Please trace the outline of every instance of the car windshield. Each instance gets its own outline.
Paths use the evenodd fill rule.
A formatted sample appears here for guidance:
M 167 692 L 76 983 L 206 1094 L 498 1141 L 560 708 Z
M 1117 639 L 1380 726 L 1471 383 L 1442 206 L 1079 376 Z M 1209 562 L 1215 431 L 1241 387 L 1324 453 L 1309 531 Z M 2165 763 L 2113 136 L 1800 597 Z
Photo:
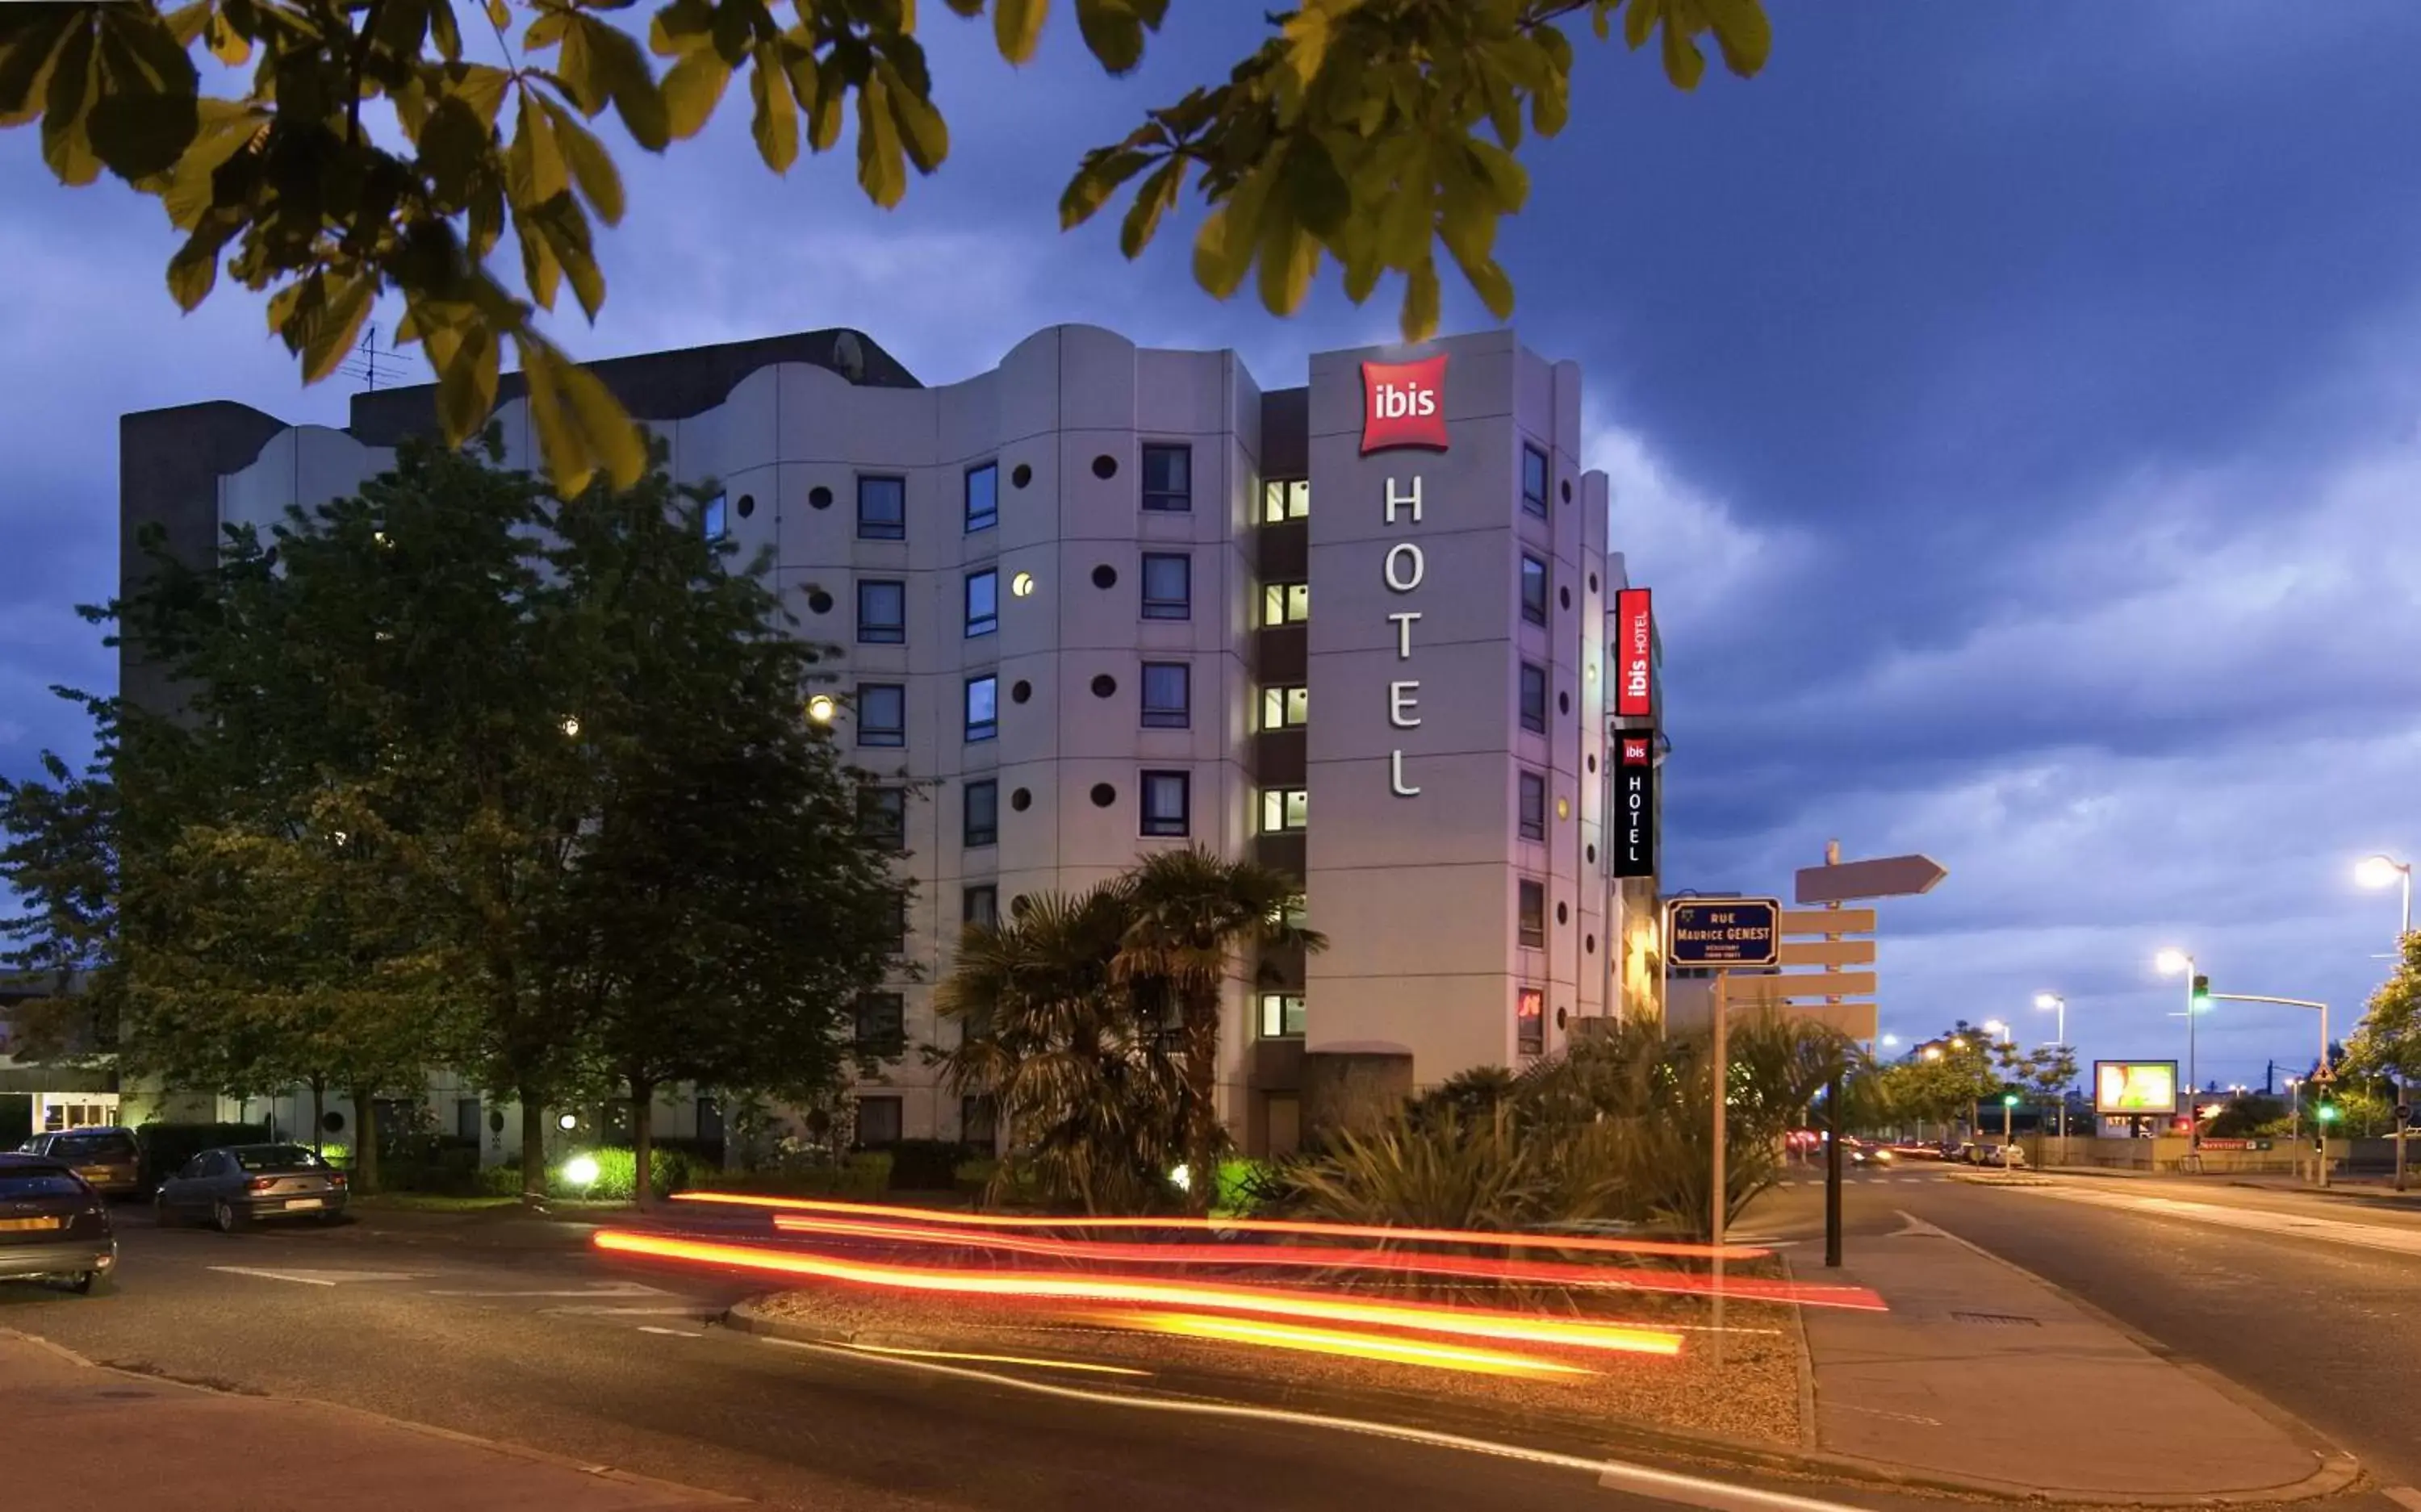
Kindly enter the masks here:
M 244 1171 L 255 1172 L 322 1167 L 324 1162 L 309 1149 L 299 1146 L 273 1146 L 237 1148 L 231 1152 Z
M 63 1160 L 74 1161 L 132 1161 L 138 1158 L 136 1146 L 131 1136 L 121 1132 L 68 1135 L 56 1141 L 52 1153 Z
M 43 1197 L 81 1195 L 86 1189 L 83 1184 L 69 1173 L 55 1171 L 0 1172 L 0 1200 L 22 1200 Z

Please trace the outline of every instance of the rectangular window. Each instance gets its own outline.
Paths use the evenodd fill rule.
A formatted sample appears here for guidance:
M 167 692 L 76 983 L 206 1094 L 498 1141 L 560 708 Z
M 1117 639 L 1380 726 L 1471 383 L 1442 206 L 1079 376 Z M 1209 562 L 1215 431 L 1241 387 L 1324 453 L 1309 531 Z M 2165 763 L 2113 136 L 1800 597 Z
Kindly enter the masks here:
M 998 838 L 998 786 L 996 780 L 984 779 L 967 782 L 964 787 L 964 809 L 962 820 L 962 846 L 969 848 L 996 846 Z
M 891 850 L 905 849 L 907 791 L 903 788 L 865 787 L 858 789 L 858 817 L 860 833 L 865 838 Z
M 893 684 L 861 684 L 855 694 L 857 742 L 860 746 L 898 747 L 905 745 L 905 686 Z
M 964 635 L 969 638 L 993 634 L 998 629 L 997 570 L 988 569 L 969 573 L 964 580 Z
M 857 479 L 857 535 L 860 539 L 905 539 L 905 478 L 894 475 L 860 475 Z
M 1142 507 L 1148 511 L 1183 512 L 1191 511 L 1191 445 L 1147 444 L 1142 448 Z
M 855 1099 L 855 1144 L 860 1147 L 876 1148 L 898 1145 L 902 1133 L 902 1099 L 896 1096 L 867 1096 Z
M 1272 583 L 1264 585 L 1262 622 L 1265 627 L 1306 622 L 1308 616 L 1308 583 Z
M 961 925 L 970 927 L 992 927 L 998 924 L 998 889 L 994 883 L 965 887 L 962 891 Z
M 1142 617 L 1148 619 L 1185 620 L 1191 617 L 1191 557 L 1183 553 L 1144 553 L 1141 558 L 1142 594 Z
M 1539 733 L 1547 731 L 1547 676 L 1545 668 L 1524 662 L 1521 667 L 1520 689 L 1520 719 L 1523 729 Z
M 857 640 L 863 644 L 902 644 L 905 640 L 905 582 L 890 580 L 860 580 L 857 585 Z
M 1261 728 L 1267 730 L 1300 727 L 1307 723 L 1307 688 L 1302 685 L 1276 685 L 1262 689 L 1262 705 Z
M 1305 1032 L 1305 1001 L 1303 994 L 1266 992 L 1258 996 L 1259 1036 L 1264 1038 L 1302 1037 Z
M 1549 515 L 1549 463 L 1547 456 L 1540 449 L 1525 444 L 1523 449 L 1522 503 L 1525 511 L 1541 518 Z
M 1546 891 L 1544 882 L 1523 879 L 1518 883 L 1518 943 L 1524 948 L 1543 949 L 1546 943 Z
M 897 890 L 890 895 L 890 936 L 887 948 L 893 956 L 905 954 L 909 928 L 909 897 L 905 890 Z
M 1186 772 L 1148 771 L 1141 773 L 1141 834 L 1149 836 L 1184 836 L 1190 834 L 1190 777 Z
M 889 1060 L 904 1054 L 904 998 L 898 992 L 862 992 L 854 1003 L 853 1036 L 855 1048 L 860 1053 Z
M 1265 788 L 1262 793 L 1262 834 L 1301 832 L 1305 828 L 1307 789 L 1303 787 Z
M 961 1143 L 972 1147 L 987 1150 L 992 1149 L 997 1144 L 996 1102 L 992 1098 L 969 1095 L 961 1097 L 960 1113 Z
M 990 740 L 997 736 L 997 676 L 987 674 L 966 678 L 964 703 L 964 740 L 969 742 Z
M 1142 703 L 1141 723 L 1144 727 L 1184 728 L 1190 725 L 1190 664 L 1182 662 L 1145 662 L 1142 667 Z
M 1518 1051 L 1525 1054 L 1540 1054 L 1544 1049 L 1543 990 L 1524 988 L 1518 990 L 1515 1011 Z
M 1521 577 L 1521 602 L 1523 618 L 1531 623 L 1543 626 L 1548 623 L 1548 567 L 1542 560 L 1525 553 L 1522 557 Z
M 1547 814 L 1546 778 L 1538 772 L 1522 772 L 1519 777 L 1519 834 L 1523 840 L 1545 841 L 1547 833 Z
M 1263 486 L 1262 522 L 1274 523 L 1308 519 L 1308 482 L 1304 479 L 1269 480 Z
M 700 519 L 702 535 L 709 540 L 719 540 L 726 535 L 728 527 L 726 495 L 719 492 L 703 503 Z
M 997 491 L 998 472 L 996 462 L 987 462 L 968 469 L 964 475 L 964 530 L 970 534 L 992 528 L 997 524 Z

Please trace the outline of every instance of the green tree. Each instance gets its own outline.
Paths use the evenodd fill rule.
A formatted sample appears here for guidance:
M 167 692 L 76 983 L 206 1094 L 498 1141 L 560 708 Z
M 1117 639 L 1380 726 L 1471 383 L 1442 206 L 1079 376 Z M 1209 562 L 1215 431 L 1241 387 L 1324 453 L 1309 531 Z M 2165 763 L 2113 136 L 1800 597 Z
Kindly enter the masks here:
M 451 444 L 475 437 L 492 409 L 505 345 L 515 348 L 547 467 L 563 497 L 577 496 L 599 467 L 628 488 L 647 471 L 639 432 L 596 378 L 572 365 L 538 326 L 566 285 L 591 321 L 605 300 L 593 224 L 617 225 L 627 208 L 615 151 L 590 126 L 610 109 L 631 143 L 652 154 L 703 131 L 737 77 L 745 79 L 757 152 L 773 173 L 836 146 L 853 119 L 859 184 L 878 206 L 900 201 L 909 171 L 936 172 L 950 149 L 913 4 L 840 0 L 669 0 L 648 19 L 646 45 L 606 18 L 622 0 L 485 0 L 465 23 L 453 0 L 193 0 L 171 10 L 142 3 L 0 7 L 0 125 L 39 125 L 43 159 L 62 184 L 89 185 L 105 171 L 159 201 L 182 242 L 166 266 L 170 295 L 190 311 L 226 273 L 268 302 L 268 320 L 313 382 L 336 371 L 383 293 L 405 302 L 398 339 L 421 343 L 438 378 L 440 421 Z M 1127 138 L 1086 153 L 1058 204 L 1064 228 L 1085 224 L 1132 185 L 1118 246 L 1137 257 L 1190 186 L 1207 210 L 1192 248 L 1195 281 L 1223 300 L 1253 277 L 1269 310 L 1291 314 L 1327 259 L 1356 304 L 1400 273 L 1404 335 L 1427 337 L 1440 318 L 1439 245 L 1493 315 L 1508 316 L 1514 291 L 1492 249 L 1500 222 L 1525 203 L 1528 179 L 1515 155 L 1529 135 L 1554 137 L 1568 119 L 1574 22 L 1638 49 L 1655 39 L 1670 81 L 1695 88 L 1710 36 L 1735 74 L 1757 72 L 1772 40 L 1761 0 L 1304 0 L 1225 76 L 1150 111 Z M 1076 23 L 1092 56 L 1112 75 L 1135 69 L 1170 0 L 1072 0 Z M 1033 59 L 1050 0 L 947 0 L 961 18 L 989 16 L 1002 58 L 1018 66 Z M 508 232 L 520 258 L 521 292 L 491 269 Z
M 0 781 L 0 877 L 19 901 L 19 912 L 0 921 L 0 964 L 40 979 L 55 990 L 11 1010 L 14 1052 L 30 1060 L 58 1062 L 108 1056 L 117 1049 L 117 998 L 123 984 L 118 932 L 119 804 L 106 764 L 108 742 L 103 731 L 102 757 L 80 772 L 53 752 L 41 753 L 42 776 Z
M 1114 979 L 1129 983 L 1166 983 L 1173 1002 L 1188 1093 L 1185 1147 L 1191 1206 L 1207 1213 L 1216 1192 L 1213 1178 L 1229 1142 L 1215 1104 L 1221 1052 L 1220 1017 L 1224 991 L 1243 955 L 1260 946 L 1323 950 L 1326 939 L 1300 924 L 1303 892 L 1295 879 L 1255 862 L 1225 860 L 1197 846 L 1154 853 L 1119 881 L 1130 918 L 1111 970 Z
M 2403 937 L 2396 971 L 2372 994 L 2362 1021 L 2346 1043 L 2347 1058 L 2352 1069 L 2364 1076 L 2394 1079 L 2408 1084 L 2421 1078 L 2421 930 Z

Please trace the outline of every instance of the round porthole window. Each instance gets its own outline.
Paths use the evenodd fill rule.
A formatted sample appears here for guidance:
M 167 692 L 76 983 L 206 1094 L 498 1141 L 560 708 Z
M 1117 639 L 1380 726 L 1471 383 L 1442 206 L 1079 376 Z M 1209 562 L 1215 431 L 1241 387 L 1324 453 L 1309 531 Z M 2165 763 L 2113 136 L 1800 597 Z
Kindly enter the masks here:
M 1091 463 L 1091 471 L 1096 477 L 1102 480 L 1108 480 L 1115 476 L 1118 468 L 1117 460 L 1107 454 L 1096 455 Z
M 1112 805 L 1116 801 L 1117 793 L 1115 787 L 1108 783 L 1100 783 L 1093 786 L 1089 792 L 1090 800 L 1096 807 L 1106 808 Z
M 1585 936 L 1585 953 L 1593 954 L 1595 947 L 1594 934 Z
M 1027 912 L 1030 905 L 1026 895 L 1020 894 L 1013 896 L 1009 905 L 1012 917 L 1023 917 Z
M 1032 469 L 1030 465 L 1021 462 L 1013 467 L 1010 474 L 1010 479 L 1013 487 L 1021 490 L 1028 486 L 1032 478 Z
M 1117 685 L 1114 678 L 1106 674 L 1101 674 L 1091 679 L 1090 688 L 1094 695 L 1101 698 L 1108 698 L 1116 694 Z
M 346 1116 L 340 1112 L 331 1110 L 324 1113 L 321 1121 L 321 1126 L 324 1130 L 331 1133 L 341 1132 L 346 1127 Z
M 1572 490 L 1570 481 L 1568 477 L 1560 483 L 1560 495 L 1563 502 L 1569 504 L 1572 496 Z
M 1599 580 L 1597 574 L 1591 572 L 1587 579 L 1588 589 L 1593 593 L 1599 590 Z
M 820 485 L 811 488 L 807 498 L 811 507 L 820 510 L 829 507 L 834 500 L 832 491 L 827 487 Z
M 1587 772 L 1594 773 L 1597 769 L 1597 757 L 1592 754 L 1585 758 Z
M 1564 924 L 1569 922 L 1569 905 L 1563 902 L 1558 902 L 1556 906 L 1556 919 L 1558 924 Z
M 1570 704 L 1569 693 L 1559 693 L 1558 697 L 1558 705 L 1559 712 L 1570 713 Z
M 1021 598 L 1030 597 L 1036 589 L 1036 581 L 1032 573 L 1027 571 L 1019 571 L 1013 575 L 1011 583 L 1011 592 L 1014 597 Z
M 821 589 L 811 590 L 807 597 L 807 604 L 811 611 L 818 615 L 827 614 L 833 608 L 834 600 L 831 594 Z
M 1585 848 L 1585 858 L 1588 863 L 1595 864 L 1597 851 L 1595 845 L 1590 845 Z
M 742 518 L 747 518 L 753 515 L 756 506 L 753 494 L 742 494 L 737 502 L 736 508 L 738 515 Z
M 1031 806 L 1032 798 L 1029 788 L 1019 787 L 1013 791 L 1010 797 L 1010 805 L 1014 811 L 1024 812 Z
M 1117 575 L 1114 568 L 1106 564 L 1100 564 L 1092 570 L 1091 580 L 1097 588 L 1105 589 L 1113 587 L 1117 580 Z
M 1013 684 L 1010 693 L 1012 702 L 1023 705 L 1030 699 L 1032 693 L 1031 682 L 1021 679 Z
M 1559 589 L 1559 603 L 1562 608 L 1569 610 L 1571 604 L 1571 598 L 1568 585 Z
M 1570 815 L 1570 806 L 1568 799 L 1560 797 L 1556 801 L 1556 813 L 1558 819 L 1568 819 Z
M 1567 1008 L 1560 1006 L 1556 1009 L 1555 1021 L 1558 1031 L 1565 1029 L 1567 1022 Z

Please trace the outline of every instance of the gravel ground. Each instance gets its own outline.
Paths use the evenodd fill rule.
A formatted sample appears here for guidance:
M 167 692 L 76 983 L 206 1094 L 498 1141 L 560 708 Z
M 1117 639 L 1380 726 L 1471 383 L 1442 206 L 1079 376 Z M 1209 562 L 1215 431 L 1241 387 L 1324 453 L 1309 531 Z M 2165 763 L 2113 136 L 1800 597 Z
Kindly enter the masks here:
M 1578 1352 L 1554 1357 L 1593 1368 L 1590 1376 L 1548 1379 L 1493 1376 L 1117 1330 L 1077 1306 L 1021 1306 L 990 1300 L 955 1299 L 941 1309 L 929 1298 L 873 1289 L 816 1288 L 769 1294 L 752 1304 L 766 1317 L 848 1336 L 864 1345 L 892 1344 L 1061 1359 L 1248 1379 L 1253 1381 L 1419 1395 L 1431 1402 L 1465 1397 L 1496 1409 L 1548 1414 L 1574 1426 L 1611 1420 L 1794 1445 L 1799 1443 L 1799 1333 L 1791 1309 L 1769 1304 L 1726 1302 L 1722 1367 L 1713 1363 L 1706 1304 L 1684 1298 L 1628 1295 L 1605 1307 L 1601 1318 L 1681 1330 L 1686 1341 L 1679 1358 Z M 1532 1354 L 1552 1352 L 1516 1344 L 1505 1348 Z

